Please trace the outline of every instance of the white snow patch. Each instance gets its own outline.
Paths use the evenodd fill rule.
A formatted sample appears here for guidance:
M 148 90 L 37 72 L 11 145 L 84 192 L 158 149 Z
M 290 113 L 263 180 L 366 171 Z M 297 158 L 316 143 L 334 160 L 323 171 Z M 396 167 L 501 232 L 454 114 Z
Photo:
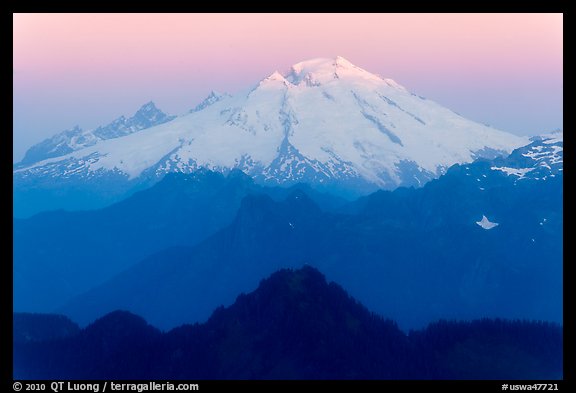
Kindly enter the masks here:
M 505 173 L 509 176 L 512 175 L 517 176 L 520 178 L 518 179 L 523 179 L 527 173 L 528 173 L 534 170 L 536 168 L 520 168 L 500 167 L 491 167 L 491 170 L 497 170 L 501 171 Z
M 538 224 L 541 226 L 545 225 L 543 224 L 546 223 L 547 219 L 545 218 Z
M 484 229 L 488 230 L 493 228 L 499 225 L 499 223 L 491 222 L 484 214 L 481 221 L 478 221 L 475 223 Z
M 544 144 L 551 144 L 563 142 L 563 135 L 561 134 L 560 136 L 556 136 L 552 137 L 549 139 L 543 141 Z

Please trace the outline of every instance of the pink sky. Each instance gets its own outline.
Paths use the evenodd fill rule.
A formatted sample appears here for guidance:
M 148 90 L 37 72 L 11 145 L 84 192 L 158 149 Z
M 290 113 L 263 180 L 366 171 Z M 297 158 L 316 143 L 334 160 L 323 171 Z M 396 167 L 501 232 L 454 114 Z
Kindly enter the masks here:
M 562 127 L 563 18 L 560 14 L 112 14 L 14 14 L 14 158 L 18 161 L 29 146 L 55 133 L 78 124 L 85 129 L 106 123 L 123 114 L 130 115 L 143 103 L 152 100 L 167 113 L 180 114 L 193 107 L 212 90 L 234 92 L 249 87 L 277 69 L 283 71 L 292 64 L 309 58 L 342 56 L 364 69 L 393 79 L 416 93 L 434 100 L 470 118 L 517 134 L 534 134 Z

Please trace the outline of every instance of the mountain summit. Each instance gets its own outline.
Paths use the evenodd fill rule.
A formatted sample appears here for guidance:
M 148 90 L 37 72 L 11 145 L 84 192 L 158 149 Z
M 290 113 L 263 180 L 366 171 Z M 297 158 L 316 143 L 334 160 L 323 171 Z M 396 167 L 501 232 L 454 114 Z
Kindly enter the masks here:
M 305 182 L 327 190 L 335 190 L 353 195 L 363 194 L 380 188 L 391 189 L 401 186 L 419 186 L 443 173 L 451 165 L 470 161 L 481 156 L 490 158 L 527 144 L 528 140 L 466 119 L 432 101 L 413 94 L 392 80 L 382 78 L 354 65 L 342 57 L 330 59 L 314 59 L 295 64 L 286 73 L 274 72 L 247 91 L 233 96 L 212 94 L 192 111 L 170 121 L 161 121 L 137 132 L 113 133 L 113 139 L 102 140 L 75 150 L 61 149 L 42 160 L 25 160 L 14 168 L 15 189 L 37 188 L 38 183 L 60 179 L 78 189 L 86 186 L 86 179 L 113 177 L 115 186 L 123 182 L 139 183 L 156 179 L 169 172 L 191 172 L 202 167 L 222 172 L 237 168 L 254 177 L 257 182 L 272 184 L 290 184 Z
M 291 83 L 298 86 L 302 83 L 309 84 L 312 80 L 317 85 L 330 82 L 332 79 L 351 78 L 364 79 L 368 81 L 382 81 L 383 79 L 351 63 L 342 57 L 338 56 L 335 59 L 325 58 L 314 59 L 298 63 L 292 66 L 290 70 L 284 77 Z M 383 80 L 390 82 L 395 85 L 392 80 Z
M 94 145 L 101 141 L 121 137 L 171 120 L 176 117 L 167 115 L 156 107 L 154 103 L 151 101 L 142 106 L 131 118 L 121 116 L 106 126 L 101 126 L 93 130 L 85 131 L 77 126 L 70 130 L 66 130 L 31 147 L 26 153 L 24 158 L 19 166 L 25 166 L 54 157 L 60 157 L 68 154 L 74 151 L 83 149 Z

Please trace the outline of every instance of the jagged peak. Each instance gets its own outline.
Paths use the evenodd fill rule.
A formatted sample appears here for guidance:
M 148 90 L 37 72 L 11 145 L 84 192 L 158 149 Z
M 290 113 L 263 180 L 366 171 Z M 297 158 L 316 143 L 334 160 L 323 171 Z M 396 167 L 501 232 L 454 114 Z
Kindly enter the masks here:
M 153 101 L 150 101 L 141 106 L 135 114 L 135 115 L 142 114 L 151 114 L 149 113 L 156 114 L 160 114 L 164 115 L 165 113 L 157 107 Z
M 231 97 L 230 93 L 224 92 L 220 92 L 215 90 L 211 90 L 210 92 L 202 102 L 210 101 L 214 102 L 220 100 L 224 98 Z
M 221 93 L 220 93 L 214 90 L 211 90 L 209 94 L 204 100 L 213 99 L 217 98 L 218 99 L 226 95 Z
M 149 101 L 140 107 L 140 110 L 145 110 L 156 109 L 156 110 L 158 109 L 153 101 Z
M 226 92 L 222 93 L 212 90 L 211 90 L 207 97 L 192 109 L 188 112 L 191 113 L 197 112 L 209 106 L 226 98 L 231 97 L 231 95 L 227 93 Z

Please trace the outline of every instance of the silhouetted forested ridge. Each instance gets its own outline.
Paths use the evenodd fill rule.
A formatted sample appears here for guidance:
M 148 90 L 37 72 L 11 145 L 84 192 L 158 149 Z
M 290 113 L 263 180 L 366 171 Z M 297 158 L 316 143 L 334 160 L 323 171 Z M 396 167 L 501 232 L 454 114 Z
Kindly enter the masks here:
M 562 327 L 553 323 L 486 319 L 469 322 L 439 321 L 423 329 L 405 334 L 391 321 L 374 314 L 348 295 L 339 285 L 327 282 L 322 274 L 309 265 L 297 270 L 280 270 L 261 282 L 256 292 L 240 295 L 232 306 L 218 308 L 206 323 L 182 326 L 164 333 L 149 325 L 142 318 L 125 311 L 116 311 L 101 318 L 78 333 L 39 342 L 18 339 L 20 333 L 15 331 L 14 350 L 14 379 L 31 379 L 553 379 L 562 378 Z M 44 321 L 51 317 L 38 315 L 27 318 L 27 324 Z M 15 314 L 15 321 L 23 318 Z

